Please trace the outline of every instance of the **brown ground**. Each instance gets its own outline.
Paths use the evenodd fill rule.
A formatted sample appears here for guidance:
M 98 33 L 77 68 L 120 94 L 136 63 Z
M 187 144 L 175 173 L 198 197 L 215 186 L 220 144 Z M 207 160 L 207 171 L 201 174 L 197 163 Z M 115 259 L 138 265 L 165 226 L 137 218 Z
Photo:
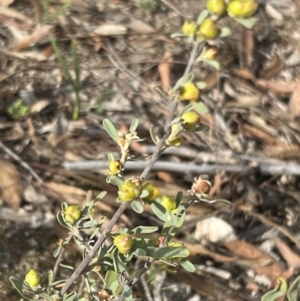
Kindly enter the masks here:
M 99 191 L 108 190 L 108 196 L 99 206 L 99 214 L 111 217 L 117 208 L 115 188 L 105 183 L 105 169 L 72 170 L 66 168 L 65 162 L 82 162 L 88 160 L 106 160 L 108 151 L 117 153 L 118 149 L 103 129 L 102 120 L 108 117 L 120 130 L 127 130 L 133 117 L 141 118 L 137 134 L 146 141 L 134 144 L 133 150 L 136 156 L 151 154 L 153 147 L 148 132 L 150 125 L 162 126 L 168 112 L 168 102 L 161 99 L 155 87 L 163 88 L 169 83 L 174 84 L 182 75 L 189 56 L 190 46 L 179 40 L 170 40 L 170 34 L 179 31 L 185 17 L 196 19 L 205 1 L 152 0 L 156 7 L 143 6 L 143 0 L 120 0 L 104 1 L 74 0 L 69 7 L 66 0 L 0 0 L 0 53 L 0 185 L 3 205 L 0 209 L 1 228 L 0 255 L 0 300 L 19 300 L 7 279 L 11 275 L 23 276 L 31 266 L 45 271 L 53 266 L 51 258 L 58 236 L 66 235 L 56 226 L 54 213 L 63 201 L 81 204 L 86 200 L 86 190 L 91 190 L 95 197 Z M 160 275 L 163 291 L 156 292 L 150 283 L 149 288 L 158 299 L 164 294 L 168 300 L 189 300 L 199 294 L 206 300 L 259 300 L 261 295 L 274 285 L 279 276 L 292 281 L 298 275 L 300 264 L 299 216 L 300 212 L 300 129 L 300 81 L 299 77 L 300 53 L 300 7 L 298 1 L 286 0 L 262 1 L 256 16 L 258 20 L 254 30 L 245 30 L 231 20 L 223 22 L 232 29 L 232 35 L 217 43 L 220 50 L 221 72 L 217 72 L 207 65 L 196 63 L 193 68 L 196 80 L 206 81 L 207 87 L 202 93 L 202 99 L 210 111 L 201 118 L 211 130 L 186 136 L 184 146 L 170 150 L 159 160 L 169 162 L 168 170 L 155 170 L 149 176 L 160 188 L 162 194 L 189 188 L 194 176 L 209 174 L 213 184 L 211 198 L 222 198 L 233 202 L 233 209 L 223 203 L 210 205 L 197 204 L 191 208 L 179 238 L 187 243 L 191 253 L 191 259 L 198 269 L 196 274 L 179 273 L 172 276 Z M 76 95 L 58 60 L 50 43 L 50 37 L 54 37 L 75 79 L 75 73 L 71 50 L 71 41 L 76 45 L 80 70 L 80 112 L 78 120 L 72 120 Z M 129 209 L 119 223 L 130 227 L 140 223 L 158 224 L 149 211 L 140 217 Z M 136 290 L 144 297 L 145 291 L 140 284 Z M 128 171 L 127 175 L 140 175 L 140 170 Z M 181 163 L 182 169 L 177 171 L 174 163 Z M 175 296 L 171 294 L 173 290 L 179 291 Z

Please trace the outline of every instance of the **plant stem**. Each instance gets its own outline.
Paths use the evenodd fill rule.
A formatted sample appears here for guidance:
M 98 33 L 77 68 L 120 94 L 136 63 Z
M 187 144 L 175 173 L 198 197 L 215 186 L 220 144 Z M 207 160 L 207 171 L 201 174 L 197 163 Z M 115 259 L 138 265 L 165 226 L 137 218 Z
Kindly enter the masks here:
M 110 232 L 117 221 L 126 209 L 129 203 L 123 203 L 118 209 L 114 215 L 104 231 L 99 237 L 93 248 L 92 248 L 84 259 L 79 265 L 68 280 L 63 287 L 60 292 L 60 296 L 62 297 L 74 282 L 81 274 L 84 269 L 95 255 L 102 244 L 106 238 L 106 233 Z M 152 167 L 159 157 L 161 150 L 164 145 L 165 141 L 168 137 L 172 120 L 174 116 L 177 107 L 178 101 L 178 94 L 173 101 L 169 116 L 165 124 L 165 132 L 163 137 L 158 144 L 148 164 L 140 176 L 141 179 L 144 180 L 150 171 Z M 183 77 L 185 81 L 189 73 L 190 73 L 192 66 L 195 61 L 199 46 L 198 44 L 194 43 L 192 51 L 186 68 Z

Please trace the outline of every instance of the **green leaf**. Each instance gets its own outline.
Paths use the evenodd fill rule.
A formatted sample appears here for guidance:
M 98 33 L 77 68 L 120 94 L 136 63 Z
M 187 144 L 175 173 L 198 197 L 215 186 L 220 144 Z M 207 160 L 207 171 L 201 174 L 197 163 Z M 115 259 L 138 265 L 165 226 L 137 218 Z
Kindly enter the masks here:
M 118 186 L 122 185 L 123 181 L 122 179 L 117 176 L 109 176 L 106 178 L 106 182 L 116 186 Z
M 157 145 L 159 141 L 156 136 L 155 129 L 153 125 L 151 125 L 149 129 L 150 136 L 154 144 Z
M 183 86 L 186 81 L 182 76 L 176 83 L 173 89 L 175 91 L 176 91 Z
M 136 248 L 132 253 L 136 256 L 138 257 L 141 256 L 146 256 L 146 251 L 144 249 L 140 248 Z
M 158 231 L 158 227 L 156 226 L 139 226 L 129 231 L 130 234 L 146 234 L 153 233 L 157 231 Z
M 100 200 L 104 198 L 106 196 L 107 192 L 105 191 L 103 191 L 96 196 L 96 200 Z
M 70 224 L 66 222 L 65 221 L 64 217 L 63 216 L 62 211 L 59 211 L 57 214 L 57 219 L 60 224 L 64 227 L 68 228 L 69 229 L 72 227 L 71 224 Z
M 217 70 L 220 70 L 220 63 L 216 60 L 210 60 L 204 59 L 202 58 L 201 60 L 211 66 Z
M 184 246 L 180 247 L 175 247 L 170 246 L 166 247 L 159 247 L 161 248 L 155 247 L 148 247 L 146 251 L 147 252 L 147 256 L 149 256 L 156 259 L 162 259 L 183 258 L 188 257 L 190 253 L 189 254 L 189 250 L 185 247 Z
M 87 276 L 87 274 L 85 274 L 83 275 L 85 283 L 85 288 L 88 293 L 91 294 L 91 287 L 89 279 Z
M 196 270 L 195 266 L 188 260 L 184 259 L 183 259 L 179 261 L 179 264 L 187 271 L 191 273 L 195 272 Z
M 209 130 L 209 126 L 208 126 L 201 124 L 199 125 L 197 125 L 194 131 L 194 132 L 201 131 L 205 131 Z
M 115 159 L 112 153 L 108 153 L 107 158 L 108 156 L 108 161 L 111 162 L 111 161 L 115 161 Z
M 72 270 L 74 270 L 74 267 L 72 266 L 67 265 L 60 263 L 60 266 L 67 269 Z
M 170 239 L 174 237 L 183 224 L 185 217 L 185 212 L 183 212 L 180 217 L 177 217 L 177 221 L 175 225 L 173 222 L 175 221 L 170 220 L 166 221 L 161 232 L 161 235 L 164 236 L 168 234 Z M 171 233 L 170 231 L 171 227 L 173 227 Z M 173 226 L 174 224 L 174 228 Z
M 189 36 L 185 39 L 185 43 L 187 44 L 191 44 L 194 40 L 194 36 Z
M 300 290 L 300 276 L 298 276 L 293 282 L 290 286 L 287 292 L 287 297 L 288 301 L 297 301 L 299 296 Z
M 251 29 L 255 24 L 257 20 L 256 18 L 246 18 L 248 19 L 240 18 L 234 18 L 234 20 L 243 26 L 248 29 Z
M 139 196 L 140 198 L 144 198 L 148 196 L 149 196 L 149 190 L 148 192 L 145 188 L 144 190 L 142 190 L 141 194 Z
M 104 119 L 103 121 L 103 125 L 105 129 L 109 135 L 114 141 L 118 142 L 119 138 L 117 131 L 115 127 L 112 122 L 108 119 Z
M 197 25 L 201 25 L 205 19 L 209 16 L 209 11 L 207 10 L 203 10 L 199 15 L 197 19 Z
M 203 114 L 207 114 L 209 111 L 206 105 L 202 102 L 193 102 L 192 107 L 193 105 L 194 111 L 195 109 L 198 113 Z
M 53 270 L 49 270 L 48 273 L 48 283 L 50 286 L 53 282 L 54 278 L 54 274 Z
M 204 82 L 197 82 L 195 83 L 197 87 L 197 88 L 201 90 L 205 88 L 206 88 L 207 84 Z
M 135 132 L 139 124 L 139 119 L 135 118 L 132 122 L 129 130 L 131 133 Z
M 77 297 L 77 293 L 74 291 L 70 293 L 67 295 L 63 296 L 63 301 L 72 301 Z
M 18 292 L 22 297 L 28 300 L 32 300 L 32 298 L 30 298 L 25 295 L 24 296 L 23 290 L 24 290 L 28 289 L 28 285 L 27 287 L 23 282 L 24 281 L 22 281 L 17 278 L 13 276 L 12 276 L 8 279 L 10 280 L 12 284 Z
M 278 284 L 274 289 L 268 292 L 262 296 L 261 301 L 274 301 L 278 298 L 285 295 L 285 294 L 287 290 L 287 285 L 286 281 L 282 278 L 278 278 L 277 280 Z
M 75 71 L 75 80 L 78 88 L 80 81 L 80 71 L 78 57 L 76 44 L 75 44 L 74 40 L 72 40 L 71 47 L 72 59 L 73 57 L 73 63 Z
M 132 298 L 132 290 L 130 286 L 129 288 L 129 286 L 125 284 L 124 287 L 122 294 L 124 297 L 124 301 L 130 301 L 134 300 Z
M 185 35 L 181 33 L 173 33 L 172 35 L 171 33 L 171 38 L 185 37 Z
M 194 79 L 195 75 L 192 73 L 190 73 L 187 78 L 186 82 L 192 82 Z
M 198 34 L 196 41 L 198 44 L 199 44 L 205 40 L 205 38 L 199 35 Z
M 98 222 L 95 220 L 92 220 L 88 221 L 80 225 L 80 228 L 91 228 L 97 226 Z
M 181 191 L 179 191 L 176 196 L 175 201 L 176 199 L 177 208 L 181 202 L 183 198 L 183 192 Z
M 170 215 L 162 205 L 156 200 L 157 201 L 152 202 L 150 206 L 151 207 L 154 214 L 161 220 L 165 222 L 166 221 L 170 219 Z
M 134 211 L 139 214 L 140 214 L 144 211 L 144 207 L 142 203 L 139 201 L 135 200 L 131 202 L 131 206 Z
M 119 278 L 119 274 L 116 271 L 112 270 L 108 270 L 106 273 L 105 278 L 105 289 L 110 289 L 112 285 L 116 280 L 117 282 Z
M 120 281 L 116 280 L 110 285 L 111 286 L 107 288 L 113 293 L 116 291 L 119 286 L 119 282 Z
M 225 27 L 221 28 L 220 38 L 221 37 L 225 37 L 230 35 L 231 33 L 231 31 L 229 27 Z
M 57 257 L 59 254 L 62 248 L 63 247 L 59 246 L 53 251 L 53 257 L 56 258 L 57 258 Z

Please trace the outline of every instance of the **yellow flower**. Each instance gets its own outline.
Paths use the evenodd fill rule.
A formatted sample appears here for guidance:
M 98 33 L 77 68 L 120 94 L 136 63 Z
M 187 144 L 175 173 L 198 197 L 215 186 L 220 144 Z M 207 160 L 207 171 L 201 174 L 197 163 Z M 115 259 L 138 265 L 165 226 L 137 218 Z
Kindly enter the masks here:
M 234 0 L 229 3 L 227 10 L 229 16 L 236 18 L 246 18 L 251 16 L 256 10 L 258 6 L 258 5 L 255 1 L 251 0 Z
M 206 39 L 212 40 L 217 38 L 219 36 L 220 32 L 220 30 L 217 25 L 216 22 L 209 18 L 206 18 L 200 26 L 198 33 Z
M 135 199 L 139 196 L 140 192 L 140 188 L 133 183 L 132 181 L 128 180 L 127 180 L 123 182 L 119 188 L 118 195 L 120 200 L 124 202 L 129 202 Z
M 120 161 L 118 160 L 111 160 L 113 161 L 109 161 L 109 165 L 108 174 L 111 175 L 115 175 L 119 174 L 122 170 L 122 165 Z
M 148 191 L 149 195 L 147 197 L 143 198 L 144 201 L 151 202 L 155 200 L 159 195 L 159 189 L 154 185 L 150 183 L 146 183 L 142 185 L 142 190 L 144 190 Z
M 189 36 L 193 36 L 195 33 L 197 28 L 197 24 L 193 21 L 186 21 L 183 25 L 181 29 L 182 33 L 185 35 Z
M 81 215 L 81 211 L 79 207 L 80 206 L 75 205 L 71 205 L 66 208 L 64 212 L 64 215 L 66 222 L 73 223 L 74 223 L 79 219 Z
M 180 100 L 185 100 L 194 102 L 198 100 L 200 96 L 200 92 L 196 85 L 191 82 L 187 82 L 181 87 L 179 96 L 180 98 Z
M 208 0 L 206 6 L 210 13 L 218 15 L 222 15 L 226 10 L 226 4 L 224 0 Z
M 114 238 L 114 244 L 117 248 L 120 254 L 126 254 L 130 253 L 131 249 L 132 249 L 133 241 L 132 237 L 128 234 L 120 234 Z
M 181 118 L 183 125 L 184 129 L 189 132 L 193 132 L 196 128 L 197 126 L 200 122 L 200 117 L 197 113 L 193 111 L 191 111 L 184 113 L 181 117 Z
M 165 144 L 177 147 L 181 145 L 182 144 L 182 140 L 180 136 L 179 138 L 179 134 L 183 131 L 178 123 L 174 123 L 176 124 L 173 124 L 171 129 L 171 133 L 167 140 L 167 143 Z
M 163 207 L 169 212 L 170 212 L 176 209 L 177 205 L 176 200 L 173 198 L 169 196 L 165 195 L 163 196 L 162 197 L 160 202 Z
M 36 270 L 32 269 L 26 274 L 25 279 L 25 280 L 30 287 L 33 288 L 38 286 L 40 282 L 40 276 L 38 272 Z

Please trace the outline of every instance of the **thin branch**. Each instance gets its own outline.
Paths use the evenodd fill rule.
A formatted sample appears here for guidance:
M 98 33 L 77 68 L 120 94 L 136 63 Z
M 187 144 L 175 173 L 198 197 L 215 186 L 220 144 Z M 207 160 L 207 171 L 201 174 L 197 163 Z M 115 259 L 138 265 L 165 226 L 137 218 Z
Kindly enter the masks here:
M 55 280 L 56 274 L 57 274 L 59 265 L 62 259 L 62 257 L 65 251 L 65 247 L 70 241 L 73 235 L 71 234 L 73 233 L 70 233 L 67 238 L 66 238 L 63 246 L 61 247 L 60 254 L 59 254 L 55 263 L 55 265 L 53 269 L 53 281 Z
M 80 276 L 84 269 L 95 255 L 102 244 L 106 238 L 106 234 L 110 232 L 117 221 L 126 209 L 129 203 L 123 203 L 118 209 L 114 215 L 104 231 L 99 237 L 93 248 L 89 251 L 87 255 L 64 285 L 60 292 L 60 296 L 63 296 L 75 280 Z M 165 132 L 163 137 L 158 144 L 151 158 L 143 172 L 142 172 L 140 177 L 142 180 L 146 178 L 152 167 L 159 157 L 161 152 L 161 150 L 164 145 L 165 141 L 168 137 L 171 124 L 171 120 L 173 119 L 177 106 L 178 95 L 177 95 L 170 111 L 170 114 L 167 119 L 165 125 Z M 191 70 L 196 58 L 198 48 L 199 48 L 198 44 L 194 43 L 190 58 L 185 71 L 183 78 L 186 79 Z
M 24 169 L 28 171 L 37 182 L 38 184 L 42 184 L 43 182 L 43 181 L 33 169 L 25 162 L 16 154 L 13 152 L 8 148 L 0 141 L 0 148 L 13 159 L 21 165 Z

